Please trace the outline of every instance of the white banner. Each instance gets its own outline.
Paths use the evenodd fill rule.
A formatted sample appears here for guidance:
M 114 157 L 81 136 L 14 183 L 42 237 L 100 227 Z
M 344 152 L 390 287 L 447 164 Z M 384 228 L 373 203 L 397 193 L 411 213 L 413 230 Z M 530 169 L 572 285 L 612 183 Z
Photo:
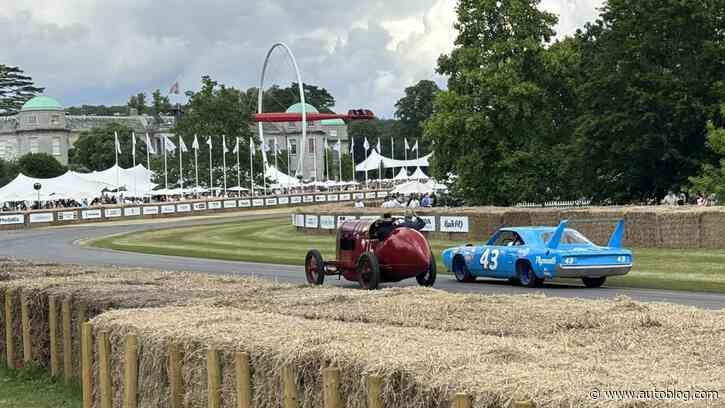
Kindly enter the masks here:
M 68 221 L 75 220 L 76 218 L 76 212 L 74 211 L 62 211 L 64 212 L 60 212 L 56 213 L 56 218 L 57 216 L 58 221 Z
M 239 200 L 239 207 L 245 208 L 250 207 L 251 207 L 251 200 L 249 199 L 243 199 Z
M 100 209 L 95 209 L 93 210 L 86 210 L 82 211 L 82 218 L 85 219 L 98 219 L 102 218 L 102 214 Z
M 177 207 L 177 212 L 191 212 L 192 210 L 191 204 L 178 204 Z
M 388 192 L 382 191 L 384 192 L 378 192 L 377 195 L 378 198 L 386 198 L 388 196 Z
M 291 197 L 291 203 L 294 204 L 298 204 L 302 202 L 302 197 L 298 196 L 295 196 Z
M 237 201 L 235 200 L 227 200 L 225 201 L 224 202 L 224 208 L 236 208 L 237 206 Z
M 161 208 L 161 212 L 162 214 L 166 214 L 175 213 L 176 211 L 176 206 L 172 204 L 173 205 L 162 205 Z
M 329 215 L 322 215 L 324 216 L 320 216 L 320 228 L 323 229 L 335 229 L 335 216 Z
M 0 225 L 7 225 L 24 224 L 25 222 L 25 218 L 24 214 L 14 214 L 10 215 L 0 215 Z
M 375 199 L 376 197 L 376 193 L 374 192 L 367 192 L 369 193 L 365 193 L 365 198 L 368 199 Z
M 139 216 L 141 215 L 141 211 L 140 207 L 126 207 L 128 208 L 124 208 L 123 212 L 125 217 L 135 216 Z
M 364 220 L 376 220 L 380 218 L 380 216 L 376 215 L 364 215 L 359 217 L 361 218 L 359 219 Z
M 193 210 L 196 211 L 204 211 L 208 208 L 207 207 L 206 203 L 202 202 L 198 202 L 193 204 Z
M 295 226 L 300 227 L 304 227 L 305 223 L 305 219 L 304 215 L 300 214 L 296 214 L 296 221 Z
M 260 198 L 258 199 L 253 199 L 252 202 L 252 206 L 257 207 L 265 206 L 264 205 L 264 200 Z
M 285 205 L 289 204 L 289 197 L 280 197 L 278 200 L 279 205 Z
M 308 195 L 303 197 L 303 202 L 306 203 L 310 203 L 314 202 L 314 196 L 312 195 Z
M 365 197 L 364 193 L 353 193 L 353 199 L 357 200 L 360 199 L 364 199 Z
M 151 206 L 153 207 L 143 207 L 143 215 L 152 215 L 159 214 L 159 207 L 155 206 Z
M 439 230 L 442 232 L 454 232 L 465 233 L 469 232 L 469 217 L 446 216 L 442 216 L 438 218 L 440 222 Z
M 30 214 L 30 218 L 29 220 L 31 224 L 34 223 L 49 223 L 54 221 L 53 213 L 32 213 Z
M 330 202 L 334 202 L 338 201 L 338 195 L 334 194 L 332 194 L 327 196 L 327 201 Z
M 345 221 L 352 220 L 354 220 L 358 217 L 350 215 L 349 215 L 345 216 L 338 216 L 337 219 L 337 225 L 338 227 L 342 225 Z
M 122 217 L 122 209 L 120 208 L 107 208 L 109 209 L 104 209 L 104 213 L 106 218 L 115 218 Z
M 436 230 L 435 220 L 435 216 L 420 216 L 420 218 L 424 220 L 426 224 L 422 231 L 426 231 L 430 232 Z
M 221 209 L 222 207 L 222 202 L 220 201 L 215 201 L 213 202 L 209 202 L 208 205 L 208 209 L 212 210 Z
M 349 193 L 339 194 L 339 201 L 350 201 L 351 199 L 351 194 Z
M 305 215 L 305 227 L 308 228 L 318 228 L 319 218 L 317 215 Z
M 268 206 L 276 206 L 277 204 L 277 199 L 275 198 L 267 198 L 265 203 L 267 207 Z
M 324 195 L 316 195 L 315 197 L 315 201 L 318 202 L 325 202 L 327 201 L 327 197 Z

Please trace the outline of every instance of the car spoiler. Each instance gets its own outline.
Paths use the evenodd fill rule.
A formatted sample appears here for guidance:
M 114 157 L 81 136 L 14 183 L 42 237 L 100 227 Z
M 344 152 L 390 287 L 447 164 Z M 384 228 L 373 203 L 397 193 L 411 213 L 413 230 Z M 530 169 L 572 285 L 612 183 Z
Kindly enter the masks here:
M 562 220 L 547 244 L 547 249 L 557 249 L 559 245 L 564 232 L 568 224 L 568 220 Z
M 612 248 L 622 248 L 622 243 L 624 235 L 625 224 L 624 219 L 620 219 L 617 224 L 613 233 L 609 241 L 608 246 Z

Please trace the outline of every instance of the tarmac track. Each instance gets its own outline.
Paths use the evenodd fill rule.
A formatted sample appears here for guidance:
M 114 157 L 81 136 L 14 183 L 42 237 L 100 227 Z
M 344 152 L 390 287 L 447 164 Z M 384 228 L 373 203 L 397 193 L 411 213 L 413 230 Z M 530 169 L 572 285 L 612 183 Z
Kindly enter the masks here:
M 284 216 L 279 213 L 247 213 L 220 216 L 104 223 L 0 232 L 0 256 L 44 263 L 139 267 L 143 267 L 174 271 L 185 271 L 242 276 L 252 276 L 284 282 L 304 283 L 304 272 L 301 266 L 278 265 L 132 253 L 81 246 L 79 241 L 115 234 L 181 226 L 204 225 Z M 626 296 L 638 301 L 675 303 L 710 309 L 725 309 L 725 294 L 640 289 L 610 288 L 589 289 L 577 284 L 548 284 L 538 290 L 512 286 L 504 281 L 479 279 L 476 283 L 463 284 L 456 281 L 452 276 L 439 274 L 435 287 L 449 292 L 491 294 L 512 294 L 543 293 L 548 296 L 596 299 Z M 326 283 L 352 288 L 356 288 L 357 284 L 328 277 Z M 396 284 L 385 284 L 383 287 L 416 285 L 415 280 L 409 280 Z

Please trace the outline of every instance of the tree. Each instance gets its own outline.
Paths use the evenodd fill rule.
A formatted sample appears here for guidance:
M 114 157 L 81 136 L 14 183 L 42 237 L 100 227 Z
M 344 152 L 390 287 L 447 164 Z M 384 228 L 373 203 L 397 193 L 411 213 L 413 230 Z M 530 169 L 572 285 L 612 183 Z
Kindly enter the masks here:
M 38 94 L 43 92 L 45 88 L 40 88 L 35 86 L 30 76 L 24 75 L 24 71 L 16 66 L 11 66 L 0 64 L 0 116 L 12 115 L 18 112 L 23 104 Z
M 555 162 L 544 162 L 539 159 L 539 148 L 546 145 L 541 136 L 551 133 L 552 119 L 548 112 L 545 70 L 545 43 L 549 42 L 554 33 L 552 28 L 557 20 L 555 16 L 538 8 L 539 0 L 461 0 L 457 7 L 458 20 L 455 26 L 459 32 L 456 41 L 456 48 L 448 55 L 440 56 L 438 63 L 438 73 L 449 76 L 448 91 L 440 91 L 435 99 L 433 116 L 424 124 L 426 140 L 434 142 L 436 153 L 432 161 L 432 174 L 443 181 L 453 174 L 458 176 L 451 189 L 471 204 L 510 205 L 521 199 L 536 197 L 538 187 L 548 182 L 538 171 L 543 167 L 557 166 Z
M 267 90 L 264 95 L 264 106 L 266 111 L 273 112 L 284 111 L 292 105 L 300 102 L 299 88 L 297 82 L 292 82 L 290 86 L 285 88 L 281 88 L 274 86 Z M 313 106 L 321 113 L 333 113 L 332 109 L 335 104 L 335 98 L 324 88 L 320 88 L 314 85 L 304 84 L 305 102 Z M 256 109 L 256 98 L 253 105 Z
M 582 155 L 583 179 L 588 181 L 587 190 L 595 199 L 619 202 L 640 201 L 663 197 L 668 189 L 676 190 L 688 183 L 688 177 L 697 174 L 703 160 L 710 161 L 705 142 L 707 131 L 706 122 L 717 110 L 724 95 L 723 76 L 725 69 L 725 3 L 721 0 L 643 0 L 639 1 L 609 0 L 596 23 L 587 25 L 585 31 L 580 35 L 583 64 L 583 81 L 577 90 L 579 103 L 576 135 Z
M 412 139 L 416 139 L 422 142 L 420 139 L 423 133 L 422 125 L 424 121 L 430 118 L 433 113 L 433 101 L 440 90 L 435 82 L 428 80 L 421 80 L 416 85 L 405 88 L 405 96 L 398 101 L 395 106 L 396 108 L 395 117 L 402 122 L 401 131 L 401 135 Z
M 115 165 L 115 144 L 114 133 L 118 134 L 122 154 L 118 155 L 120 166 L 124 168 L 132 168 L 133 161 L 131 153 L 132 144 L 131 139 L 132 129 L 119 123 L 111 123 L 104 126 L 82 132 L 69 153 L 69 165 L 74 166 L 81 166 L 90 170 L 103 171 Z M 145 163 L 146 153 L 146 145 L 137 137 L 136 150 L 137 163 Z
M 720 157 L 718 165 L 707 163 L 702 165 L 700 175 L 694 177 L 690 177 L 690 193 L 694 195 L 699 194 L 703 194 L 707 196 L 713 194 L 720 203 L 725 202 L 725 129 L 723 126 L 725 123 L 725 104 L 722 104 L 719 114 L 715 119 L 708 122 L 707 127 L 708 132 L 707 139 L 707 146 Z
M 146 94 L 142 92 L 137 94 L 130 97 L 128 103 L 127 102 L 128 107 L 132 109 L 136 109 L 138 114 L 146 113 L 147 109 L 146 102 Z
M 156 89 L 152 94 L 152 114 L 156 116 L 166 113 L 171 112 L 172 106 L 168 97 L 169 96 L 162 96 L 160 89 Z
M 59 176 L 66 172 L 66 168 L 51 155 L 44 153 L 29 153 L 19 158 L 17 162 L 17 170 L 27 176 L 37 178 L 51 178 Z
M 13 180 L 18 175 L 18 171 L 16 163 L 11 161 L 6 161 L 0 158 L 0 187 L 4 186 Z
M 91 105 L 83 105 L 79 107 L 74 106 L 65 108 L 66 115 L 86 115 L 109 116 L 114 116 L 127 115 L 129 111 L 129 107 L 127 105 L 119 106 Z

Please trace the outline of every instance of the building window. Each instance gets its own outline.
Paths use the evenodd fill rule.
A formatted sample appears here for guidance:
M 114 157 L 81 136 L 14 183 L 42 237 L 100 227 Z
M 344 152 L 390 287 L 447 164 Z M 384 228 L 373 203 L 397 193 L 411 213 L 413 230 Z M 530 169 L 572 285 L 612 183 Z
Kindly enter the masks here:
M 329 136 L 332 137 L 337 137 L 337 130 L 330 130 L 329 132 Z
M 311 138 L 308 141 L 308 153 L 311 154 L 315 154 L 315 139 Z
M 52 155 L 55 156 L 60 156 L 61 154 L 61 145 L 60 138 L 56 137 L 54 137 L 52 141 Z
M 292 155 L 296 155 L 297 153 L 297 140 L 293 139 L 292 138 L 289 142 L 290 145 L 289 146 L 290 151 L 289 154 Z
M 26 118 L 26 123 L 29 124 L 36 124 L 37 122 L 37 116 L 33 115 L 28 115 Z
M 58 125 L 60 122 L 60 115 L 52 115 L 51 118 L 51 122 L 50 120 L 51 125 Z
M 36 138 L 32 138 L 30 141 L 30 153 L 39 153 L 39 140 Z

